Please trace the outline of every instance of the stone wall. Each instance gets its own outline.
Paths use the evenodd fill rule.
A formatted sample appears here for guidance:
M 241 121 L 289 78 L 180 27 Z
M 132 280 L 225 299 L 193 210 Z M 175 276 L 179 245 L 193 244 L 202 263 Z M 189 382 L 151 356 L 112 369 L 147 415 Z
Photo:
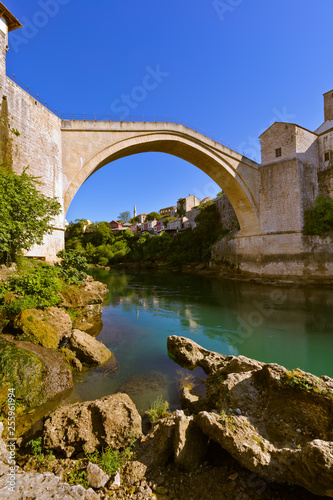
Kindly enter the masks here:
M 319 185 L 319 194 L 324 194 L 322 195 L 333 197 L 333 166 L 321 172 L 320 171 L 318 175 Z
M 20 173 L 27 167 L 30 174 L 40 178 L 40 191 L 47 196 L 56 197 L 63 206 L 62 175 L 61 120 L 27 93 L 9 78 L 7 77 L 3 80 L 1 106 L 1 115 L 4 121 L 8 120 L 9 127 L 16 129 L 20 134 L 19 136 L 11 135 L 9 154 L 14 171 Z M 27 255 L 34 256 L 42 256 L 49 260 L 54 260 L 56 253 L 64 247 L 64 217 L 62 213 L 54 222 L 54 233 L 45 237 L 44 246 L 32 248 Z M 2 124 L 2 130 L 6 129 L 6 125 Z
M 221 219 L 223 229 L 231 230 L 239 227 L 239 223 L 235 212 L 230 202 L 225 194 L 215 199 L 214 202 L 217 206 Z
M 220 265 L 225 265 L 246 274 L 253 276 L 268 277 L 276 279 L 287 279 L 297 277 L 306 281 L 318 281 L 333 282 L 333 255 L 331 250 L 333 241 L 331 237 L 305 236 L 296 233 L 267 235 L 255 237 L 240 237 L 237 231 L 223 238 L 212 248 L 212 263 Z

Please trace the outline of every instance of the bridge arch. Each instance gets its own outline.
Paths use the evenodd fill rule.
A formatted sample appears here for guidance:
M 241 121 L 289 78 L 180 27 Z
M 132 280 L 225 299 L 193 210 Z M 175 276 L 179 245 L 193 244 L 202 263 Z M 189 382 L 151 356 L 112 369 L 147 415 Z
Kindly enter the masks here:
M 118 159 L 135 154 L 147 152 L 158 152 L 170 154 L 189 162 L 203 171 L 217 183 L 226 194 L 234 209 L 239 221 L 242 235 L 259 234 L 258 185 L 258 164 L 192 130 L 180 125 L 174 125 L 167 130 L 156 129 L 156 122 L 150 131 L 146 124 L 145 130 L 133 130 L 133 124 L 128 123 L 128 130 L 124 130 L 124 126 L 120 127 L 116 132 L 102 127 L 99 131 L 94 124 L 89 130 L 86 122 L 74 123 L 63 126 L 63 146 L 64 202 L 65 213 L 78 190 L 85 181 L 98 170 L 104 166 Z M 87 158 L 87 148 L 92 154 Z

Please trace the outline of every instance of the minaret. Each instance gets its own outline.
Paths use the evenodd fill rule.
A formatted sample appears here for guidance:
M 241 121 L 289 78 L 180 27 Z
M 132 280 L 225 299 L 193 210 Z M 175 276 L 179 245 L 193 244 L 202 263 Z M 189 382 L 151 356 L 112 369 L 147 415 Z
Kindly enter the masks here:
M 133 214 L 134 212 L 134 217 L 138 216 L 137 215 L 137 212 L 136 205 L 134 205 L 134 210 Z

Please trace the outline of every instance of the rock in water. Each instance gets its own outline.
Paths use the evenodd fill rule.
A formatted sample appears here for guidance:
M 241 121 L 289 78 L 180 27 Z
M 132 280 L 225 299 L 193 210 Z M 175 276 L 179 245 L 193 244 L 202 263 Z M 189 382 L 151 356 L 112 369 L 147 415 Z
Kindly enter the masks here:
M 134 404 L 127 394 L 118 393 L 95 401 L 61 407 L 49 415 L 44 423 L 43 440 L 45 448 L 54 450 L 68 457 L 83 451 L 90 453 L 109 446 L 116 449 L 125 448 L 132 440 L 142 436 L 141 418 Z
M 99 342 L 93 337 L 86 333 L 79 330 L 73 330 L 72 335 L 70 339 L 70 344 L 72 349 L 76 354 L 77 358 L 82 362 L 88 364 L 102 364 L 110 358 L 112 354 L 110 350 L 103 344 Z
M 243 466 L 254 472 L 268 477 L 274 481 L 282 483 L 289 482 L 303 487 L 317 495 L 333 497 L 333 380 L 326 376 L 319 378 L 299 370 L 289 371 L 276 364 L 266 364 L 241 356 L 225 356 L 207 351 L 189 339 L 173 336 L 168 338 L 168 349 L 175 359 L 192 370 L 200 365 L 208 375 L 206 383 L 207 391 L 204 402 L 205 410 L 199 412 L 195 421 L 204 434 L 224 448 Z

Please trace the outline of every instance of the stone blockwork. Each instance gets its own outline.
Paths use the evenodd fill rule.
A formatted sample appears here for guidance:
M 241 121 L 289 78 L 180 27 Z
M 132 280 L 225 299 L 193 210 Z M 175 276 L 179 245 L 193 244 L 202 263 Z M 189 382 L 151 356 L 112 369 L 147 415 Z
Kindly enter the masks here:
M 213 201 L 215 202 L 221 217 L 221 220 L 223 229 L 232 230 L 239 227 L 239 223 L 235 212 L 232 205 L 225 194 L 224 194 Z

